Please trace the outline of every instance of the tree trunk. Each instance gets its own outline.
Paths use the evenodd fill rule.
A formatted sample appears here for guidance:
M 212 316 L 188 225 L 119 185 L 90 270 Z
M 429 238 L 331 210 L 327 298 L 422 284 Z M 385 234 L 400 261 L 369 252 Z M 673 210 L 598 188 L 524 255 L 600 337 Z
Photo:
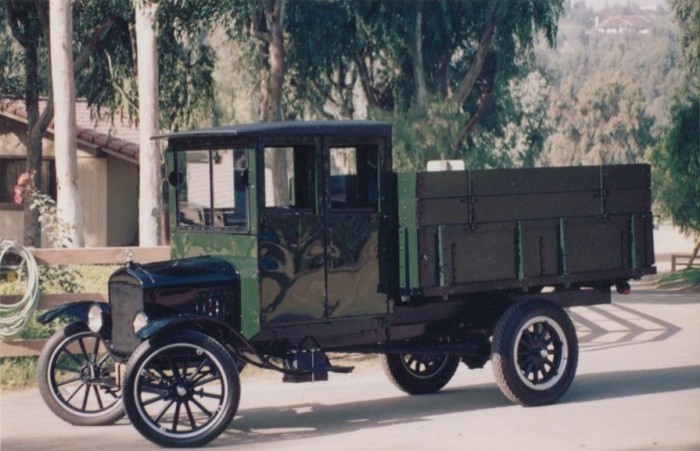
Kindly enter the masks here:
M 62 237 L 64 247 L 84 247 L 82 199 L 78 184 L 76 126 L 74 71 L 72 45 L 72 14 L 70 0 L 49 0 L 50 24 L 51 77 L 54 95 L 54 111 L 62 112 L 54 118 L 54 141 L 57 188 L 57 219 L 68 226 L 68 236 Z
M 37 133 L 34 126 L 39 118 L 38 71 L 38 54 L 36 41 L 30 41 L 24 46 L 25 64 L 25 106 L 27 113 L 27 131 L 26 152 L 27 156 L 26 165 L 26 171 L 31 177 L 31 186 L 37 190 L 41 189 L 42 183 L 41 163 L 42 159 L 42 133 Z M 32 199 L 25 195 L 24 202 L 24 235 L 23 240 L 25 246 L 41 247 L 41 230 L 38 210 L 30 208 Z
M 414 33 L 413 60 L 413 65 L 414 79 L 416 87 L 415 95 L 416 94 L 415 102 L 417 108 L 424 108 L 426 103 L 427 95 L 427 89 L 425 77 L 424 66 L 422 43 L 423 11 L 423 2 L 419 1 L 416 5 L 416 21 Z
M 265 12 L 268 32 L 256 35 L 267 44 L 268 60 L 269 71 L 267 80 L 263 79 L 261 82 L 267 85 L 264 96 L 263 115 L 262 120 L 266 122 L 282 120 L 282 93 L 284 74 L 284 41 L 283 34 L 284 0 L 275 0 L 271 10 Z
M 695 260 L 700 252 L 700 240 L 699 238 L 694 248 L 688 263 L 687 268 L 689 269 L 693 267 L 693 264 Z
M 447 99 L 461 106 L 464 103 L 471 92 L 482 70 L 492 40 L 496 25 L 495 17 L 492 17 L 482 34 L 473 62 L 464 78 L 462 80 L 459 86 L 459 90 Z
M 155 246 L 159 244 L 160 214 L 162 204 L 161 195 L 161 170 L 162 158 L 158 142 L 150 139 L 158 133 L 158 58 L 156 34 L 156 21 L 157 3 L 146 0 L 142 1 L 135 0 L 135 5 L 138 77 L 140 146 L 139 169 L 139 246 Z
M 265 122 L 282 121 L 282 94 L 284 75 L 284 46 L 283 25 L 285 0 L 274 0 L 271 9 L 262 11 L 264 15 L 265 30 L 259 30 L 254 22 L 251 26 L 251 33 L 263 42 L 267 52 L 268 58 L 262 70 L 260 91 L 262 104 L 261 120 Z M 288 170 L 287 166 L 286 153 L 279 150 L 266 150 L 265 160 L 269 165 L 269 169 L 278 176 L 273 177 L 273 196 L 275 205 L 285 205 L 288 200 L 288 178 L 276 174 L 286 174 Z M 258 19 L 256 23 L 262 23 Z

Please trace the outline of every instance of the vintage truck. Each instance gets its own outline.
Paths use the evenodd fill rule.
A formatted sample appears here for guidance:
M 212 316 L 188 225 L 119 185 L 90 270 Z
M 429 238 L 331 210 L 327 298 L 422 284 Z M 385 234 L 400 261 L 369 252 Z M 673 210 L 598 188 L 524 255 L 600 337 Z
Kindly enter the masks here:
M 577 331 L 563 308 L 611 302 L 611 289 L 627 294 L 630 280 L 655 273 L 650 192 L 650 171 L 647 165 L 398 173 L 392 172 L 391 127 L 387 123 L 367 121 L 332 121 L 241 125 L 166 134 L 171 261 L 147 264 L 128 262 L 109 278 L 109 304 L 87 301 L 61 306 L 42 315 L 43 323 L 64 315 L 75 319 L 48 342 L 40 358 L 40 390 L 47 404 L 61 418 L 76 425 L 109 424 L 126 414 L 143 436 L 161 446 L 199 446 L 216 438 L 234 419 L 240 396 L 239 372 L 248 364 L 281 372 L 286 382 L 325 381 L 329 372 L 348 372 L 352 368 L 333 366 L 325 353 L 379 353 L 389 379 L 407 394 L 430 394 L 446 386 L 462 361 L 469 368 L 482 368 L 490 359 L 499 388 L 512 401 L 531 407 L 559 400 L 573 381 L 578 361 Z

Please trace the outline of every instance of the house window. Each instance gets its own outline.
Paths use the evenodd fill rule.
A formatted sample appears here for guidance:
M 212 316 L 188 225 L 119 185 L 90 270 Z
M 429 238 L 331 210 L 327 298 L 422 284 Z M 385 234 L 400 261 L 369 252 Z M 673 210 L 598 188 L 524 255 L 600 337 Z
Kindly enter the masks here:
M 20 175 L 26 171 L 26 159 L 16 158 L 0 158 L 0 203 L 14 203 L 14 188 Z M 56 200 L 56 191 L 55 164 L 53 160 L 43 160 L 41 168 L 42 174 L 42 185 L 39 191 L 43 194 L 48 194 L 52 199 Z

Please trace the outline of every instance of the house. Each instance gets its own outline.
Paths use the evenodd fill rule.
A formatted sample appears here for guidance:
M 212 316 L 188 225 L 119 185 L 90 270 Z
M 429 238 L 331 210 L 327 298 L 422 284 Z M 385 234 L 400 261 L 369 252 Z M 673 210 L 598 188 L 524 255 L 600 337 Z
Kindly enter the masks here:
M 124 117 L 106 118 L 97 118 L 92 115 L 85 101 L 77 101 L 76 106 L 78 172 L 80 190 L 83 196 L 84 228 L 86 246 L 123 246 L 137 243 L 138 219 L 138 129 L 134 127 Z M 25 172 L 26 162 L 27 114 L 24 102 L 0 100 L 0 238 L 22 241 L 24 225 L 23 208 L 13 202 L 14 186 L 20 174 Z M 43 137 L 43 162 L 42 166 L 44 185 L 40 190 L 55 197 L 56 188 L 52 123 Z M 45 102 L 41 102 L 40 111 L 44 108 Z M 41 243 L 47 243 L 44 236 Z
M 599 17 L 596 16 L 595 21 L 595 28 L 597 32 L 604 34 L 626 34 L 631 33 L 646 34 L 650 33 L 653 27 L 653 23 L 652 20 L 642 15 L 614 15 L 616 16 L 611 16 L 601 21 Z

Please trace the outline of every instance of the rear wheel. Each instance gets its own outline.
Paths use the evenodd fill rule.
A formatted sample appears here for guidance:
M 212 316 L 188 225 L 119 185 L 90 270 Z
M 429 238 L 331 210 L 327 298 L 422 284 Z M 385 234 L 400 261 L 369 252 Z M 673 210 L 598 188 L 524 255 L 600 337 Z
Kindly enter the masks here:
M 498 322 L 494 334 L 492 344 L 492 362 L 497 382 L 501 390 L 510 400 L 525 406 L 535 406 L 553 403 L 567 391 L 575 375 L 578 358 L 578 343 L 574 325 L 561 307 L 546 301 L 534 299 L 521 302 L 511 307 Z
M 432 354 L 387 354 L 382 356 L 383 367 L 387 376 L 396 387 L 409 394 L 416 395 L 434 393 L 443 388 L 451 379 L 454 375 L 460 362 L 460 356 L 455 356 Z
M 167 447 L 188 447 L 201 446 L 218 437 L 233 419 L 239 403 L 240 391 L 239 377 L 235 362 L 231 355 L 219 342 L 204 334 L 192 331 L 183 331 L 141 344 L 135 351 L 129 361 L 123 387 L 124 403 L 129 418 L 142 435 L 156 444 Z
M 74 425 L 88 426 L 112 424 L 124 416 L 124 412 L 121 397 L 121 390 L 116 386 L 115 371 L 115 362 L 107 352 L 105 343 L 99 335 L 90 331 L 84 322 L 75 322 L 56 332 L 47 342 L 40 355 L 38 363 L 38 382 L 41 395 L 46 404 L 57 416 Z

